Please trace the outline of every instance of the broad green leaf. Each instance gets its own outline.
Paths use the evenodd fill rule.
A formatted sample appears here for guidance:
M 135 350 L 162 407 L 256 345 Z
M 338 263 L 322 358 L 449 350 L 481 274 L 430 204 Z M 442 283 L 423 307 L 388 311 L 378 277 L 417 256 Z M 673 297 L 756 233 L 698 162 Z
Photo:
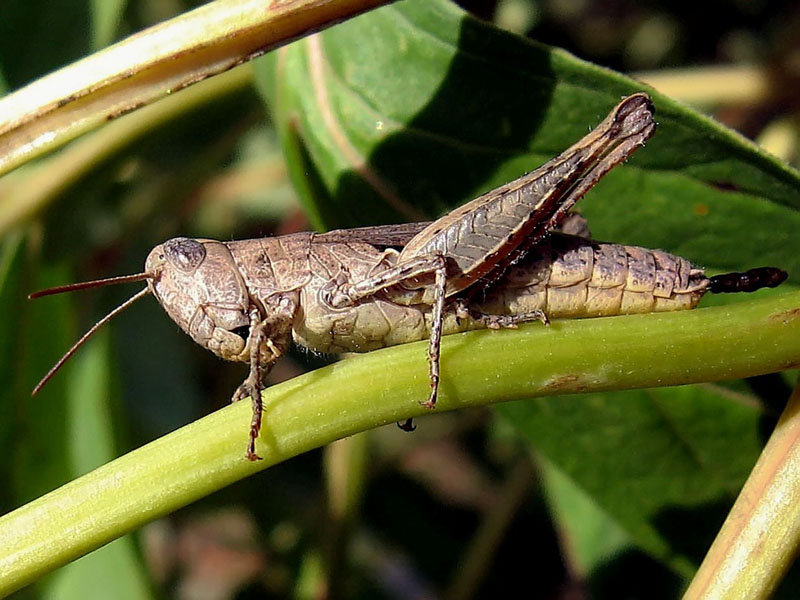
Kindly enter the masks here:
M 630 598 L 645 597 L 655 600 L 661 598 L 672 600 L 686 584 L 683 579 L 642 553 L 619 523 L 610 515 L 580 486 L 539 452 L 536 456 L 546 497 L 559 533 L 564 559 L 577 578 L 585 583 L 594 598 L 623 597 Z M 635 570 L 636 576 L 629 576 Z
M 568 477 L 555 465 L 540 454 L 537 461 L 548 502 L 557 522 L 560 526 L 559 531 L 565 542 L 564 547 L 566 558 L 582 579 L 588 579 L 594 569 L 600 568 L 631 545 L 630 537 L 617 522 L 603 511 L 586 492 Z

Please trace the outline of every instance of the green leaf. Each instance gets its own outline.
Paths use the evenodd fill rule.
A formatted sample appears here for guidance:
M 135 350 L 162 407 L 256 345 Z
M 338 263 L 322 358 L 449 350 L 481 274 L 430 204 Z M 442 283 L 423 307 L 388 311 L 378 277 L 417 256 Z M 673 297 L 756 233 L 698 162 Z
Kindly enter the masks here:
M 496 407 L 535 447 L 591 496 L 603 511 L 612 517 L 637 545 L 687 577 L 693 572 L 762 448 L 759 430 L 760 409 L 750 397 L 724 394 L 705 386 L 689 386 L 678 388 L 656 389 L 556 398 L 543 398 Z
M 600 568 L 629 547 L 631 543 L 630 537 L 615 520 L 605 513 L 587 493 L 544 456 L 538 455 L 537 460 L 547 499 L 565 543 L 564 551 L 573 568 L 582 579 L 588 579 L 593 570 Z

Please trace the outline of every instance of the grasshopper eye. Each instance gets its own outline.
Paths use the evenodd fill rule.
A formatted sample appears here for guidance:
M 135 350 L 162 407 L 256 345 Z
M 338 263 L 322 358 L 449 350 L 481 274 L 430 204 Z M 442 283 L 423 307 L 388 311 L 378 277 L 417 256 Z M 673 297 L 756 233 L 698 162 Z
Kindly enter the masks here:
M 164 243 L 163 247 L 167 258 L 172 265 L 184 272 L 192 272 L 201 264 L 205 257 L 206 253 L 204 246 L 195 240 L 187 238 L 175 238 Z
M 240 337 L 246 342 L 249 337 L 250 331 L 250 326 L 241 326 L 235 328 L 231 330 L 231 334 L 232 333 Z

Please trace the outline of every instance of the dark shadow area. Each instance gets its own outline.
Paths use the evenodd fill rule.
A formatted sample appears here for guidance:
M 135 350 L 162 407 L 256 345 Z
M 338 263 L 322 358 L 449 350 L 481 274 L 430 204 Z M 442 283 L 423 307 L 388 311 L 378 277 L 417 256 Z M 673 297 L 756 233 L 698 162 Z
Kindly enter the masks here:
M 554 83 L 547 52 L 518 38 L 471 18 L 463 18 L 461 27 L 458 49 L 438 90 L 425 106 L 399 133 L 389 136 L 369 157 L 369 168 L 385 182 L 392 182 L 391 193 L 402 203 L 410 206 L 421 217 L 435 217 L 476 191 L 503 162 L 527 149 L 531 138 L 540 126 L 544 109 L 548 106 Z M 350 227 L 363 224 L 365 213 L 375 223 L 391 223 L 411 220 L 409 214 L 392 208 L 358 172 L 348 170 L 338 181 L 331 209 L 332 227 Z
M 683 583 L 682 579 L 645 553 L 634 549 L 628 549 L 592 572 L 589 582 L 589 588 L 593 598 L 623 600 L 628 599 L 671 600 L 679 597 Z
M 776 35 L 781 27 L 791 28 L 796 21 L 798 5 L 791 0 L 766 0 L 756 3 L 731 4 L 724 7 L 721 3 L 692 2 L 688 0 L 672 1 L 660 0 L 644 3 L 627 0 L 611 2 L 582 3 L 578 9 L 558 11 L 559 3 L 541 3 L 543 13 L 525 34 L 542 42 L 571 49 L 581 55 L 591 54 L 594 60 L 619 71 L 629 71 L 633 69 L 684 66 L 689 56 L 696 64 L 712 64 L 720 62 L 735 49 L 727 44 L 731 31 L 737 31 L 740 35 L 765 37 L 769 34 Z M 650 40 L 651 48 L 656 47 L 661 51 L 648 54 L 631 52 L 628 43 L 636 28 L 646 19 L 657 19 L 669 34 Z M 461 5 L 484 4 L 479 0 L 458 0 Z
M 800 590 L 800 567 L 795 556 L 795 562 L 789 568 L 784 577 L 773 594 L 773 600 L 792 600 L 798 598 L 798 590 Z
M 715 538 L 732 504 L 728 499 L 689 509 L 676 507 L 665 510 L 654 519 L 654 523 L 676 553 L 685 555 L 699 566 Z M 796 562 L 789 569 L 780 584 L 773 597 L 782 599 L 797 598 L 797 591 L 800 587 L 800 567 Z M 618 582 L 624 578 L 611 579 L 609 580 Z M 668 597 L 679 597 L 677 592 Z M 647 594 L 639 597 L 653 597 Z
M 590 588 L 594 598 L 607 598 L 624 599 L 628 598 L 669 599 L 680 597 L 681 591 L 687 584 L 681 577 L 644 552 L 631 548 L 620 554 L 593 571 L 589 579 Z M 691 508 L 674 507 L 664 510 L 651 521 L 675 555 L 681 555 L 699 565 L 717 533 L 730 507 L 730 500 L 726 499 Z
M 461 574 L 457 569 L 481 522 L 482 516 L 477 512 L 461 506 L 443 504 L 418 482 L 387 472 L 372 482 L 364 502 L 365 521 L 369 523 L 372 531 L 379 532 L 382 540 L 389 540 L 411 559 L 407 565 L 406 582 L 421 581 L 442 594 Z M 510 524 L 493 556 L 485 558 L 490 565 L 473 598 L 498 598 L 508 596 L 510 591 L 519 590 L 511 596 L 538 598 L 556 598 L 567 577 L 558 549 L 558 541 L 546 506 L 539 495 L 529 494 Z M 404 597 L 419 597 L 411 594 Z
M 792 392 L 791 388 L 779 373 L 747 378 L 745 382 L 755 395 L 759 398 L 763 405 L 763 410 L 759 422 L 759 437 L 764 445 L 771 435 L 786 404 Z
M 3 75 L 10 89 L 15 90 L 59 67 L 67 65 L 89 53 L 90 5 L 82 0 L 52 0 L 38 3 L 33 10 L 28 0 L 4 0 L 0 9 L 0 63 Z M 44 39 L 48 40 L 47 45 L 40 42 Z
M 692 507 L 669 507 L 664 509 L 652 519 L 653 525 L 668 543 L 674 554 L 684 556 L 699 566 L 731 508 L 732 499 L 725 498 Z

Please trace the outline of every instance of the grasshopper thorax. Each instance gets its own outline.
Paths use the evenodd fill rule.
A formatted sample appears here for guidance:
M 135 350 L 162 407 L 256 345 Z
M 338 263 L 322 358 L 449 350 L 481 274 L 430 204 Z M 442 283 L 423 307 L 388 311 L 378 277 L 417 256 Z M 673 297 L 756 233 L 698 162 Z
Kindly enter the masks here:
M 224 359 L 247 362 L 249 358 L 248 342 L 251 323 L 251 314 L 258 309 L 252 304 L 246 285 L 228 248 L 222 242 L 181 237 L 172 239 L 157 246 L 150 252 L 145 263 L 145 272 L 149 274 L 148 287 L 170 317 L 196 342 Z

